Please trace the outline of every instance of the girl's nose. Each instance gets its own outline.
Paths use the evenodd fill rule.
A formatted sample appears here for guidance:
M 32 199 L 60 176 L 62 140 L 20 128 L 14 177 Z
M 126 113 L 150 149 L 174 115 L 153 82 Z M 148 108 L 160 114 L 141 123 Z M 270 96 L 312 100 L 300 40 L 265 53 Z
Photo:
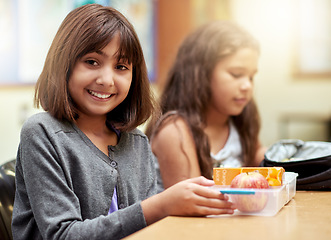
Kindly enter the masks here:
M 110 67 L 105 67 L 100 71 L 100 75 L 98 76 L 97 83 L 98 84 L 106 86 L 110 86 L 114 85 L 114 72 L 112 68 Z
M 252 79 L 250 77 L 246 77 L 242 79 L 241 85 L 241 89 L 244 90 L 248 90 L 252 89 L 252 84 L 253 86 Z

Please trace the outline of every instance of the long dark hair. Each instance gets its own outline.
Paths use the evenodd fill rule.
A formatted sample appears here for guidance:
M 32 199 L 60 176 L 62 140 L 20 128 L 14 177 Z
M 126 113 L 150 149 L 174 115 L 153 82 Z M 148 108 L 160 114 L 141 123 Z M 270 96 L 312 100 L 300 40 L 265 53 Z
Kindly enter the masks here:
M 96 4 L 88 4 L 75 9 L 69 13 L 60 26 L 47 55 L 43 70 L 36 84 L 35 97 L 35 104 L 37 107 L 41 106 L 57 119 L 62 120 L 74 121 L 79 117 L 75 105 L 70 96 L 68 89 L 68 82 L 74 66 L 78 59 L 88 53 L 100 50 L 108 44 L 116 33 L 120 33 L 120 44 L 118 58 L 126 60 L 133 65 L 133 78 L 128 95 L 125 100 L 108 114 L 107 119 L 107 124 L 113 124 L 119 129 L 124 131 L 131 130 L 145 122 L 151 115 L 154 111 L 155 102 L 153 97 L 148 78 L 146 65 L 140 43 L 136 33 L 130 22 L 118 11 L 110 7 L 106 7 Z
M 204 117 L 206 109 L 211 99 L 211 88 L 210 86 L 211 74 L 215 66 L 221 59 L 234 53 L 242 48 L 247 47 L 260 51 L 258 42 L 246 31 L 234 23 L 229 21 L 216 21 L 202 26 L 186 38 L 179 48 L 176 58 L 168 75 L 166 84 L 160 98 L 160 102 L 162 114 L 161 119 L 151 121 L 145 133 L 150 137 L 156 134 L 162 128 L 165 118 L 170 118 L 174 120 L 179 117 L 186 121 L 192 133 L 195 143 L 201 174 L 207 178 L 211 178 L 212 172 L 213 161 L 210 155 L 210 147 L 207 135 L 203 131 L 206 119 Z M 239 133 L 243 150 L 243 156 L 244 164 L 248 166 L 252 165 L 258 145 L 258 137 L 260 126 L 260 120 L 256 105 L 253 98 L 248 104 L 240 115 L 231 117 Z M 177 114 L 168 114 L 175 112 Z

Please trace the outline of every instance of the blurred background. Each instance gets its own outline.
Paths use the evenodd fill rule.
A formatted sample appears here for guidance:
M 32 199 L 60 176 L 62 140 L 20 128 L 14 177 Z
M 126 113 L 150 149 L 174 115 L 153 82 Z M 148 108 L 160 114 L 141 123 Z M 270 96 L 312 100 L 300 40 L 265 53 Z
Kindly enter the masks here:
M 132 22 L 137 31 L 143 47 L 151 81 L 156 92 L 162 89 L 167 72 L 176 54 L 177 49 L 184 37 L 198 26 L 212 20 L 224 19 L 236 21 L 250 31 L 260 42 L 262 50 L 258 73 L 255 79 L 255 97 L 262 117 L 261 142 L 268 147 L 282 138 L 294 138 L 309 141 L 330 141 L 331 123 L 331 1 L 327 0 L 160 0 L 115 0 L 111 1 L 57 0 L 0 0 L 0 147 L 0 164 L 16 157 L 20 130 L 23 123 L 29 116 L 41 110 L 33 107 L 34 85 L 41 71 L 50 44 L 61 22 L 70 10 L 83 4 L 95 2 L 117 8 Z

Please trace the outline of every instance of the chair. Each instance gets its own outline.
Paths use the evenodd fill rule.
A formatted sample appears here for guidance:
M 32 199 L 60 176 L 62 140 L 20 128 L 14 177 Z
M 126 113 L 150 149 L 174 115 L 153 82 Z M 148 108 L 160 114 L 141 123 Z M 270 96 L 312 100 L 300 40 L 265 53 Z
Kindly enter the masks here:
M 15 168 L 16 160 L 12 160 L 0 166 L 0 239 L 7 240 L 12 240 L 11 223 L 12 217 L 13 207 L 15 192 Z

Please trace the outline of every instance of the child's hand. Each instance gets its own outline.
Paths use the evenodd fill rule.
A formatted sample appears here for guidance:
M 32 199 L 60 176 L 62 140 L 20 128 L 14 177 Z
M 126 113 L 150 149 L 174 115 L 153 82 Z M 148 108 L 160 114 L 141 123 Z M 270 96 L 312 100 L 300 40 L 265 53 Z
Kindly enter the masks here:
M 164 209 L 168 215 L 185 216 L 204 216 L 208 215 L 229 214 L 233 214 L 235 208 L 232 202 L 228 202 L 228 197 L 219 192 L 205 186 L 213 186 L 214 182 L 203 177 L 196 177 L 198 178 L 189 179 L 178 183 L 167 189 L 159 195 L 162 195 L 162 201 L 164 201 Z
M 150 224 L 165 217 L 170 215 L 175 216 L 200 216 L 226 214 L 233 214 L 235 208 L 233 204 L 228 201 L 228 197 L 208 187 L 214 185 L 214 182 L 203 177 L 198 177 L 182 181 L 168 188 L 164 191 L 150 198 L 143 201 L 141 205 L 142 205 L 143 210 L 147 224 Z

